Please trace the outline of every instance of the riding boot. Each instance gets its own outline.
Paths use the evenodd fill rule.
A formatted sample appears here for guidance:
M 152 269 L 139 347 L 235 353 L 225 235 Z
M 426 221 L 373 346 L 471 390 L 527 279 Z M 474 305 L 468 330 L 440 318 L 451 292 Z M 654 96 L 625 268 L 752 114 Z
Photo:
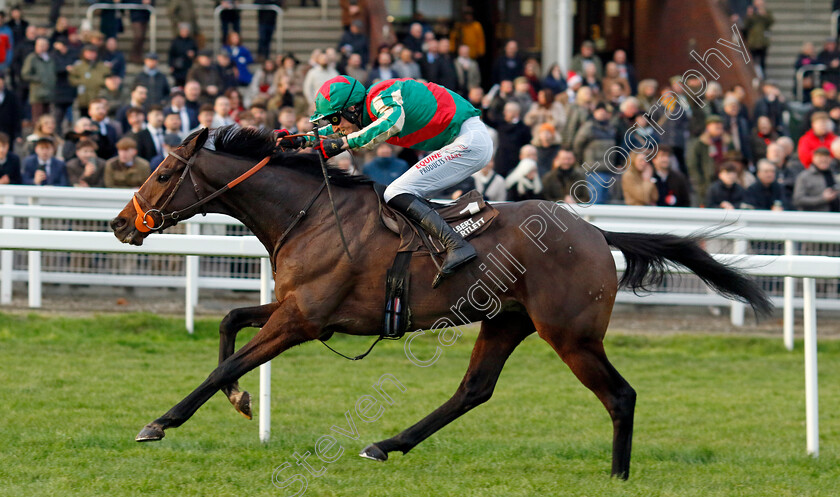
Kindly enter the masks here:
M 414 195 L 406 194 L 401 194 L 388 201 L 389 205 L 396 208 L 421 226 L 425 232 L 437 239 L 444 246 L 446 253 L 440 272 L 436 276 L 433 282 L 433 288 L 437 287 L 444 279 L 455 273 L 459 267 L 476 258 L 477 254 L 471 244 L 467 242 L 431 207 L 425 202 Z

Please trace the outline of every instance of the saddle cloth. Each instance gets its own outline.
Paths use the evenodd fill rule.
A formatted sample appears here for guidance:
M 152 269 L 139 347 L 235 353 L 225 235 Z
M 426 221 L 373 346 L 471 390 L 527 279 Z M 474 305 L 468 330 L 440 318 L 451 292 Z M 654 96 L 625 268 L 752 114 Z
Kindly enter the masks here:
M 498 212 L 493 206 L 485 202 L 483 197 L 477 190 L 471 190 L 450 204 L 443 204 L 431 203 L 435 210 L 465 239 L 470 239 L 478 236 L 486 230 L 497 216 Z M 413 252 L 423 250 L 433 247 L 436 254 L 444 252 L 444 248 L 438 241 L 427 235 L 410 221 L 401 213 L 393 209 L 383 202 L 380 202 L 380 218 L 384 226 L 394 233 L 400 236 L 401 242 L 398 252 Z M 426 237 L 425 243 L 421 237 Z

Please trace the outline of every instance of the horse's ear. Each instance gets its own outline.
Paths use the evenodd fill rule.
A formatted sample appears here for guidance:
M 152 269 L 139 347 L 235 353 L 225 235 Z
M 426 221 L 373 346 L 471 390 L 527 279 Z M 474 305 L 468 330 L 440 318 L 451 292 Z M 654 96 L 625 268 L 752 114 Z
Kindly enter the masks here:
M 209 136 L 209 128 L 202 128 L 194 138 L 189 142 L 185 146 L 185 153 L 189 156 L 201 149 L 207 140 Z

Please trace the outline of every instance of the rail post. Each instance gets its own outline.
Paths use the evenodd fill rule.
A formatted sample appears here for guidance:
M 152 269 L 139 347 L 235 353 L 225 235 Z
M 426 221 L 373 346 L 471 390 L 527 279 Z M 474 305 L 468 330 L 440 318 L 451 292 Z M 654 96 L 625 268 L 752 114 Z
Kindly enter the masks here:
M 784 289 L 783 328 L 784 344 L 786 349 L 790 351 L 794 350 L 794 306 L 795 288 L 796 280 L 792 277 L 784 277 Z M 785 256 L 791 256 L 795 255 L 795 246 L 793 240 L 785 240 Z
M 30 251 L 28 254 L 28 303 L 30 308 L 40 308 L 42 304 L 42 290 L 41 267 L 41 251 Z M 41 219 L 38 217 L 28 217 L 28 230 L 41 230 Z M 29 205 L 37 205 L 38 201 L 37 197 L 29 197 Z
M 259 438 L 261 442 L 268 442 L 270 438 L 271 426 L 270 416 L 271 414 L 271 360 L 260 366 L 260 392 L 259 415 Z M 273 280 L 270 262 L 268 258 L 261 258 L 260 261 L 261 276 L 260 295 L 261 304 L 267 304 L 273 301 Z
M 199 287 L 198 289 L 199 256 L 186 256 L 185 272 L 186 276 L 185 287 L 185 322 L 188 333 L 192 334 L 194 330 L 195 307 L 197 306 Z M 200 235 L 200 225 L 193 223 L 186 224 L 186 231 L 188 235 Z
M 12 301 L 13 275 L 13 251 L 9 250 L 2 250 L 0 253 L 0 304 L 10 304 Z M 10 216 L 3 216 L 2 221 L 2 229 L 14 229 L 14 218 Z M 4 204 L 10 205 L 14 204 L 14 197 L 10 195 L 4 197 Z
M 819 422 L 817 371 L 817 342 L 816 307 L 815 303 L 816 297 L 816 280 L 812 278 L 803 278 L 804 314 L 805 383 L 806 395 L 806 437 L 807 453 L 815 457 L 819 455 L 819 441 L 818 420 Z

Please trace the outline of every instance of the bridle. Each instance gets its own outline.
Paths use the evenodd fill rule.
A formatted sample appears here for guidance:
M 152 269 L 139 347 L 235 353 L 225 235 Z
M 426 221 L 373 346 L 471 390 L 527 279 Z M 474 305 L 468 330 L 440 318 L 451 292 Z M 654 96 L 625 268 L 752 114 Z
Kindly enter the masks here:
M 161 230 L 167 220 L 178 222 L 183 213 L 201 207 L 234 187 L 260 170 L 270 161 L 271 157 L 267 156 L 250 169 L 211 194 L 204 198 L 201 187 L 192 175 L 192 167 L 198 154 L 196 151 L 188 160 L 174 152 L 169 152 L 169 156 L 186 165 L 178 181 L 162 205 L 156 208 L 137 191 L 132 198 L 136 213 L 134 225 L 137 230 L 143 233 Z M 179 190 L 188 175 L 192 183 L 198 200 L 187 207 L 167 213 L 163 212 Z M 146 183 L 157 175 L 153 174 L 148 177 Z M 144 212 L 142 204 L 151 207 Z

